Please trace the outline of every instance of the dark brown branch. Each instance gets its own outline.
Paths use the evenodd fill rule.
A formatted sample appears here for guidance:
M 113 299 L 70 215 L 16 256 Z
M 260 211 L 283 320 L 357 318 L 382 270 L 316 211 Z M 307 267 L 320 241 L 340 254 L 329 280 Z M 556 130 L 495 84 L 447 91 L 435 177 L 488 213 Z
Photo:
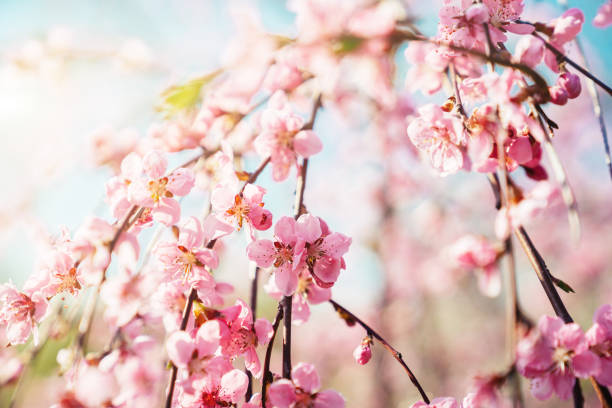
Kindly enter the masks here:
M 249 178 L 245 181 L 240 190 L 239 194 L 241 195 L 248 184 L 251 184 L 255 182 L 259 176 L 267 166 L 270 162 L 271 158 L 267 157 L 258 167 L 254 172 L 249 175 Z
M 182 318 L 180 326 L 180 330 L 185 330 L 190 316 L 193 303 L 197 297 L 197 292 L 195 288 L 196 287 L 192 287 L 189 293 L 188 298 L 183 311 Z M 178 372 L 178 369 L 176 365 L 172 364 L 172 370 L 168 388 L 168 392 L 165 405 L 165 408 L 171 408 L 172 404 L 174 390 Z
M 283 309 L 279 303 L 278 311 L 273 323 L 273 333 L 269 343 L 268 344 L 266 351 L 263 369 L 262 387 L 261 392 L 262 400 L 262 407 L 266 407 L 266 400 L 268 384 L 273 383 L 273 376 L 270 370 L 270 365 L 273 345 L 280 322 L 281 319 L 283 319 Z
M 252 313 L 253 321 L 257 320 L 256 319 L 257 299 L 258 279 L 260 267 L 256 266 L 251 280 L 250 297 L 250 306 Z M 245 370 L 248 380 L 248 384 L 247 391 L 245 395 L 245 399 L 248 403 L 252 395 L 253 381 L 253 377 L 251 372 L 247 369 Z
M 553 53 L 559 62 L 566 62 L 594 82 L 604 90 L 610 95 L 612 95 L 612 88 L 611 88 L 592 74 L 586 69 L 578 64 L 574 61 L 568 57 L 562 52 L 547 41 L 540 35 L 534 31 L 531 35 L 542 41 L 545 47 Z
M 399 352 L 392 346 L 379 334 L 361 319 L 344 307 L 342 306 L 332 299 L 328 301 L 333 305 L 334 309 L 345 321 L 359 324 L 366 332 L 369 335 L 378 340 L 385 349 L 391 353 L 396 360 L 401 365 L 420 394 L 424 402 L 428 404 L 431 402 L 416 377 L 405 362 L 400 352 Z
M 548 86 L 544 78 L 532 68 L 524 64 L 519 63 L 515 63 L 497 54 L 488 55 L 479 51 L 458 46 L 448 43 L 441 42 L 416 34 L 412 32 L 400 29 L 396 29 L 395 33 L 399 38 L 411 41 L 419 41 L 428 43 L 447 48 L 451 50 L 470 55 L 503 66 L 521 71 L 533 80 L 537 88 L 539 97 L 539 102 L 543 103 L 550 100 L 550 95 L 548 91 Z

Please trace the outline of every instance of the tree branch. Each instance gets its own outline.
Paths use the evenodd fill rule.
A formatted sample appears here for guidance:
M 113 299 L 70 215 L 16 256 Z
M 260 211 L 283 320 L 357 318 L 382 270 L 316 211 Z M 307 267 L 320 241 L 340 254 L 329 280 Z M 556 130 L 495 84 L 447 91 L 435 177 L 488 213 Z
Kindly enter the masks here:
M 405 362 L 400 352 L 399 352 L 393 347 L 379 334 L 361 319 L 344 307 L 342 306 L 332 299 L 328 300 L 340 316 L 348 325 L 352 325 L 355 323 L 359 324 L 365 330 L 367 334 L 377 339 L 386 350 L 389 351 L 402 367 L 409 377 L 414 386 L 416 387 L 424 402 L 428 404 L 431 402 L 416 377 Z

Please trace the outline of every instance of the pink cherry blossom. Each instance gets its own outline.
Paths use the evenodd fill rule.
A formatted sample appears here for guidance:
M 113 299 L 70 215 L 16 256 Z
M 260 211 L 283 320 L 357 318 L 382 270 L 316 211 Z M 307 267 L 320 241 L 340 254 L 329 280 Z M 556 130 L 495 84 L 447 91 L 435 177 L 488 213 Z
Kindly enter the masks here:
M 178 222 L 180 215 L 180 204 L 172 197 L 177 196 L 183 196 L 189 193 L 194 184 L 194 175 L 190 169 L 180 168 L 165 176 L 167 161 L 163 154 L 157 151 L 151 151 L 141 158 L 137 153 L 131 153 L 123 159 L 121 166 L 121 175 L 111 179 L 107 185 L 107 197 L 117 218 L 122 218 L 124 212 L 128 207 L 126 201 L 131 204 L 151 209 L 152 218 L 169 226 Z
M 246 368 L 256 377 L 260 377 L 262 373 L 262 368 L 255 348 L 259 345 L 265 346 L 271 338 L 273 330 L 270 322 L 263 318 L 259 318 L 254 323 L 251 309 L 241 300 L 237 300 L 234 306 L 222 311 L 223 319 L 222 331 L 223 335 L 220 344 L 222 353 L 230 358 L 234 358 L 238 356 L 244 356 Z
M 517 350 L 517 368 L 520 373 L 531 380 L 531 393 L 540 400 L 548 399 L 553 392 L 563 399 L 568 399 L 571 395 L 572 389 L 577 377 L 584 378 L 600 374 L 601 364 L 597 355 L 588 349 L 588 344 L 584 334 L 578 325 L 574 323 L 566 324 L 558 317 L 543 316 L 538 323 L 538 331 L 520 341 Z
M 311 274 L 304 268 L 299 274 L 297 287 L 292 300 L 292 323 L 296 325 L 300 325 L 308 321 L 310 314 L 310 305 L 316 305 L 327 301 L 332 298 L 331 288 L 321 287 L 315 283 Z M 266 292 L 272 297 L 278 300 L 282 299 L 283 293 L 278 287 L 274 276 L 271 277 L 265 287 Z
M 282 181 L 287 178 L 291 167 L 296 165 L 297 155 L 307 158 L 321 151 L 322 145 L 317 135 L 311 130 L 302 130 L 305 120 L 292 112 L 285 94 L 278 90 L 271 98 L 266 109 L 261 113 L 261 132 L 254 142 L 255 151 L 263 158 L 270 157 L 273 168 L 273 177 L 275 181 Z
M 608 386 L 612 385 L 612 305 L 608 304 L 599 307 L 595 313 L 593 318 L 594 322 L 593 326 L 587 331 L 586 336 L 587 341 L 590 350 L 600 357 L 601 371 L 596 377 L 597 381 L 604 385 Z
M 606 0 L 599 8 L 595 17 L 593 20 L 593 26 L 600 28 L 604 28 L 612 24 L 612 1 Z
M 236 226 L 239 230 L 245 221 L 250 227 L 259 230 L 267 230 L 272 224 L 272 215 L 270 211 L 264 208 L 263 197 L 266 191 L 261 187 L 251 184 L 247 184 L 242 192 L 237 193 L 230 185 L 219 185 L 212 191 L 211 202 L 213 210 L 221 220 Z M 253 235 L 252 229 L 251 234 Z
M 172 279 L 181 278 L 193 280 L 204 279 L 211 280 L 212 278 L 205 268 L 216 268 L 218 264 L 218 257 L 215 251 L 211 249 L 202 247 L 209 242 L 211 237 L 206 235 L 202 225 L 198 219 L 194 217 L 189 217 L 182 222 L 179 227 L 179 235 L 177 241 L 168 241 L 159 243 L 153 251 L 163 265 L 166 272 Z
M 350 238 L 340 233 L 331 232 L 326 224 L 321 218 L 313 216 L 309 214 L 303 214 L 298 219 L 295 225 L 295 229 L 297 234 L 302 237 L 305 242 L 305 260 L 311 274 L 317 284 L 322 287 L 329 287 L 333 285 L 337 279 L 341 269 L 345 269 L 344 255 L 348 250 L 352 241 Z
M 28 294 L 18 291 L 16 287 L 10 283 L 0 284 L 0 328 L 0 339 L 5 339 L 11 344 L 22 344 L 26 342 L 32 332 L 34 336 L 34 342 L 38 343 L 38 334 L 37 325 L 45 316 L 47 312 L 47 300 L 38 293 L 32 293 Z
M 291 374 L 292 380 L 282 379 L 276 381 L 270 385 L 269 394 L 269 400 L 274 408 L 288 408 L 302 406 L 311 406 L 315 408 L 342 408 L 346 405 L 344 399 L 338 392 L 331 390 L 319 391 L 321 386 L 319 377 L 313 365 L 306 363 L 299 363 L 293 367 Z
M 497 261 L 500 251 L 485 238 L 472 235 L 466 235 L 455 242 L 449 249 L 450 255 L 458 264 L 461 268 L 470 269 L 476 269 L 477 273 L 479 288 L 483 294 L 493 297 L 499 294 L 501 287 L 501 277 L 497 265 Z
M 186 408 L 198 408 L 202 407 L 221 408 L 237 404 L 244 395 L 247 389 L 248 379 L 246 375 L 243 371 L 236 369 L 231 369 L 220 376 L 214 375 L 204 375 L 193 381 L 190 392 L 183 394 L 180 406 Z
M 419 108 L 417 117 L 411 121 L 408 127 L 408 135 L 411 141 L 423 154 L 427 156 L 432 166 L 442 175 L 448 175 L 456 172 L 462 168 L 464 163 L 462 147 L 466 144 L 466 138 L 461 119 L 457 115 L 443 111 L 440 107 L 430 104 Z
M 296 221 L 290 217 L 282 217 L 277 222 L 275 226 L 275 240 L 261 239 L 254 241 L 247 246 L 247 256 L 259 266 L 263 268 L 269 267 L 273 265 L 275 269 L 274 275 L 276 284 L 284 295 L 290 295 L 296 290 L 298 282 L 298 274 L 303 252 L 305 248 L 305 240 L 296 233 Z

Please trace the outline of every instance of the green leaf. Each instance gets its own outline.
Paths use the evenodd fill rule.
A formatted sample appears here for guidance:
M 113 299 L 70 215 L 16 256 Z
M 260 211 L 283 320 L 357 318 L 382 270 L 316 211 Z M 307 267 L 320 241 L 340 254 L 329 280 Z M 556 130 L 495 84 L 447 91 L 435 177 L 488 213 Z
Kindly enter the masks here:
M 200 99 L 201 92 L 203 88 L 220 74 L 222 70 L 217 70 L 205 76 L 193 79 L 183 84 L 173 86 L 165 90 L 161 95 L 162 101 L 158 109 L 165 112 L 170 116 L 184 110 L 190 109 L 196 106 Z
M 562 280 L 552 276 L 553 281 L 556 286 L 562 290 L 567 293 L 575 293 L 574 289 L 568 284 Z
M 334 44 L 333 42 L 332 48 L 333 52 L 339 54 L 348 53 L 355 50 L 360 47 L 363 42 L 362 38 L 350 35 L 344 35 L 339 38 Z

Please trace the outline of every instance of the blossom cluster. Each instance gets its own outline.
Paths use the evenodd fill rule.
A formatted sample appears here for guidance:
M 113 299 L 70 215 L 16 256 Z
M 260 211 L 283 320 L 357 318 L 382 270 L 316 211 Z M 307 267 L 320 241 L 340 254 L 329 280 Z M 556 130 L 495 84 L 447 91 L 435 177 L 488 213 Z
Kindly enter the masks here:
M 87 299 L 75 331 L 62 333 L 68 340 L 56 356 L 65 387 L 54 395 L 54 407 L 150 407 L 166 401 L 166 407 L 343 408 L 345 396 L 323 385 L 314 363 L 291 364 L 291 325 L 316 327 L 311 308 L 328 301 L 349 326 L 359 325 L 361 341 L 343 344 L 356 369 L 371 362 L 378 364 L 377 341 L 405 368 L 421 396 L 411 407 L 468 408 L 511 406 L 500 390 L 517 373 L 530 380 L 530 391 L 538 399 L 569 398 L 578 378 L 591 378 L 602 387 L 612 386 L 612 305 L 600 305 L 587 332 L 566 318 L 543 316 L 533 330 L 530 325 L 513 294 L 516 358 L 507 372 L 477 377 L 463 401 L 450 397 L 429 398 L 398 352 L 374 329 L 332 299 L 333 286 L 351 274 L 348 255 L 357 235 L 343 233 L 307 208 L 311 197 L 305 195 L 308 168 L 336 153 L 318 127 L 319 110 L 345 118 L 365 111 L 377 137 L 357 150 L 384 155 L 385 182 L 373 201 L 380 200 L 382 226 L 370 249 L 380 258 L 386 281 L 381 303 L 393 304 L 393 297 L 418 299 L 420 289 L 441 291 L 474 270 L 481 293 L 494 299 L 503 290 L 499 262 L 512 254 L 512 234 L 517 234 L 548 293 L 569 285 L 550 275 L 524 228 L 563 200 L 571 219 L 576 213 L 575 197 L 551 140 L 557 125 L 543 109 L 570 104 L 582 94 L 582 80 L 566 56 L 586 21 L 582 11 L 573 8 L 548 21 L 525 21 L 523 0 L 443 1 L 435 37 L 424 37 L 412 22 L 411 13 L 399 1 L 293 0 L 288 5 L 296 16 L 296 38 L 267 33 L 252 13 L 238 13 L 241 30 L 230 46 L 222 68 L 165 90 L 160 107 L 166 115 L 141 135 L 130 130 L 97 132 L 92 136 L 93 158 L 112 172 L 104 187 L 107 217 L 89 217 L 73 233 L 65 228 L 58 237 L 46 240 L 43 253 L 21 290 L 12 283 L 0 284 L 0 360 L 9 360 L 0 385 L 16 382 L 24 367 L 11 353 L 15 346 L 31 342 L 31 358 L 56 334 L 42 323 L 60 319 L 64 308 Z M 432 193 L 435 187 L 417 179 L 429 171 L 448 178 L 462 171 L 492 183 L 498 212 L 490 220 L 490 234 L 441 227 L 449 215 L 431 208 L 416 213 L 409 228 L 400 227 L 400 205 L 393 200 L 407 190 Z M 270 172 L 269 183 L 295 183 L 294 217 L 270 200 L 263 173 Z M 214 273 L 230 263 L 228 246 L 256 271 L 231 270 L 232 277 L 251 286 L 249 299 Z M 91 352 L 88 343 L 98 300 L 103 304 L 102 318 L 112 337 L 107 347 Z M 279 312 L 272 322 L 257 308 L 258 279 L 266 276 L 265 293 L 278 302 Z M 398 49 L 405 41 L 406 83 L 399 92 L 393 80 Z M 443 101 L 415 105 L 405 91 L 418 91 L 428 96 L 444 92 Z M 283 335 L 282 373 L 271 368 L 274 341 Z M 609 1 L 602 6 L 593 23 L 601 28 L 611 24 L 612 7 Z M 419 249 L 453 242 L 429 260 Z M 424 229 L 428 243 L 418 242 L 410 233 Z M 197 200 L 199 212 L 184 203 Z

